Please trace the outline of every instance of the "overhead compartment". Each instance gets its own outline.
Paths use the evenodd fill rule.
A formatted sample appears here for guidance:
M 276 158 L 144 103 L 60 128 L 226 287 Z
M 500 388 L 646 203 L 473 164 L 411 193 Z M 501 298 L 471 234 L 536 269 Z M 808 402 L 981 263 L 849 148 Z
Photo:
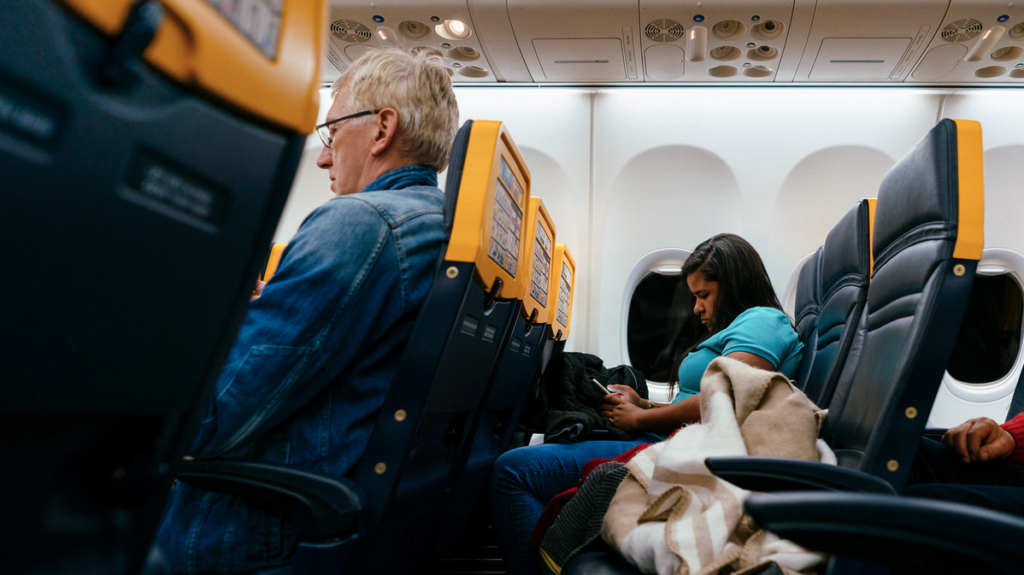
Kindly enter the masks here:
M 626 81 L 626 70 L 623 55 L 623 43 L 621 38 L 587 38 L 585 39 L 534 39 L 533 44 L 545 78 L 550 81 Z
M 901 0 L 897 2 L 889 0 L 819 0 L 816 5 L 813 22 L 794 81 L 819 82 L 897 82 L 905 79 L 924 53 L 924 48 L 935 34 L 949 5 L 949 0 Z
M 508 13 L 523 59 L 534 81 L 541 83 L 576 82 L 641 82 L 638 62 L 640 54 L 635 37 L 639 29 L 639 15 L 637 0 L 507 0 Z
M 1024 84 L 1024 3 L 1001 1 L 953 0 L 935 35 L 925 51 L 925 56 L 906 81 L 912 83 L 947 84 L 983 83 Z
M 794 0 L 724 0 L 703 2 L 681 3 L 676 0 L 640 0 L 640 23 L 642 32 L 639 36 L 646 81 L 697 82 L 773 82 L 778 72 L 785 47 L 792 31 Z
M 498 82 L 500 72 L 492 63 L 481 42 L 482 36 L 471 16 L 466 0 L 390 0 L 378 2 L 355 2 L 346 0 L 332 2 L 327 21 L 325 56 L 326 61 L 322 73 L 323 82 L 332 82 L 353 61 L 365 53 L 385 46 L 396 47 L 411 51 L 434 50 L 442 57 L 453 82 Z
M 324 82 L 330 82 L 358 56 L 385 45 L 397 45 L 407 50 L 436 50 L 443 58 L 454 83 L 524 83 L 609 84 L 653 83 L 673 85 L 751 83 L 875 84 L 902 83 L 948 85 L 1024 84 L 1024 2 L 997 0 L 705 0 L 683 3 L 676 0 L 374 0 L 331 0 L 322 70 Z M 380 28 L 391 35 L 386 42 L 377 35 Z M 452 34 L 451 23 L 462 33 Z

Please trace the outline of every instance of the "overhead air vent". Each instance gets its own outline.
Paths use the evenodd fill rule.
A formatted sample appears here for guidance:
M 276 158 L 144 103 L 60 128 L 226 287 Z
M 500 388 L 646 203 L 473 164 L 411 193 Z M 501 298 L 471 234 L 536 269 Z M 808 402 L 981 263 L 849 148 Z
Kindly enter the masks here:
M 944 40 L 948 42 L 963 42 L 974 38 L 981 34 L 982 30 L 982 23 L 973 19 L 963 19 L 950 24 L 942 30 L 941 35 Z
M 365 42 L 371 39 L 371 31 L 365 26 L 357 22 L 349 20 L 336 20 L 331 25 L 331 34 L 342 41 L 354 43 Z
M 685 31 L 683 26 L 675 21 L 667 19 L 659 19 L 648 24 L 645 29 L 645 35 L 651 40 L 657 42 L 673 42 L 681 39 L 684 35 Z

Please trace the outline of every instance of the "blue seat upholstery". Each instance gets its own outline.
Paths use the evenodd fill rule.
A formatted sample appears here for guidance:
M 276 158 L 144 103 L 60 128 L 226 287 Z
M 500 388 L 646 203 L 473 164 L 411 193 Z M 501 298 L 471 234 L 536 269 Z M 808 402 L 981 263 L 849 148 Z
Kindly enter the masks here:
M 816 347 L 820 297 L 819 276 L 819 270 L 822 248 L 819 248 L 804 264 L 799 271 L 795 301 L 794 317 L 796 330 L 800 341 L 804 343 L 804 349 L 797 380 L 797 387 L 804 390 L 813 365 Z
M 811 549 L 835 555 L 830 573 L 888 574 L 890 566 L 897 568 L 891 572 L 935 575 L 973 573 L 996 575 L 1018 575 L 1024 562 L 1024 521 L 1018 517 L 968 505 L 907 497 L 880 495 L 794 492 L 785 494 L 755 495 L 746 501 L 745 508 L 758 524 L 782 537 Z M 860 570 L 862 560 L 872 561 L 871 569 Z
M 2 427 L 0 431 L 0 571 L 20 573 L 137 573 L 143 563 L 178 464 L 195 435 L 199 417 L 234 338 L 288 194 L 317 111 L 319 43 L 310 42 L 310 30 L 322 28 L 324 0 L 285 4 L 274 42 L 288 57 L 286 89 L 260 74 L 275 64 L 226 23 L 208 15 L 212 7 L 192 2 L 5 0 L 0 3 L 0 166 L 3 205 L 0 220 L 5 242 L 3 265 Z M 195 62 L 228 60 L 237 74 L 226 84 L 246 86 L 247 102 L 216 91 Z M 192 39 L 189 50 L 165 58 L 185 72 L 170 75 L 157 59 L 177 37 Z M 264 114 L 270 100 L 282 114 Z M 201 41 L 213 33 L 221 35 L 216 43 Z M 299 117 L 286 126 L 279 115 Z
M 861 200 L 830 231 L 823 246 L 820 267 L 820 304 L 814 344 L 814 360 L 804 388 L 805 393 L 815 404 L 824 408 L 829 407 L 836 384 L 844 367 L 857 361 L 857 356 L 849 357 L 856 334 L 856 328 L 866 302 L 870 268 L 870 200 Z
M 464 462 L 463 468 L 446 491 L 442 512 L 438 516 L 435 545 L 437 554 L 453 548 L 460 541 L 481 496 L 489 474 L 496 458 L 507 449 L 519 419 L 530 399 L 541 370 L 545 339 L 548 335 L 548 299 L 558 294 L 549 290 L 556 236 L 555 228 L 540 198 L 531 197 L 524 218 L 524 256 L 521 263 L 525 273 L 518 298 L 518 308 L 479 407 L 474 413 L 471 428 L 472 437 L 466 442 L 460 455 Z

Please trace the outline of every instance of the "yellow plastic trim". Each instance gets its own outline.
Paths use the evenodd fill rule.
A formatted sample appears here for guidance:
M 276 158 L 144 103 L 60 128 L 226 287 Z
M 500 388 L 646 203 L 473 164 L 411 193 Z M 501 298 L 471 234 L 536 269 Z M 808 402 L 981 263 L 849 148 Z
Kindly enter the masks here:
M 539 548 L 539 553 L 542 559 L 549 570 L 556 575 L 560 575 L 562 570 L 560 566 L 557 564 L 543 548 Z
M 273 244 L 268 261 L 261 279 L 264 282 L 269 281 L 271 277 L 275 274 L 280 262 L 284 250 L 287 246 L 287 242 L 278 242 Z
M 548 320 L 555 340 L 562 341 L 566 340 L 569 334 L 572 316 L 574 293 L 574 285 L 577 274 L 575 261 L 566 245 L 562 243 L 556 243 L 552 260 L 552 271 L 550 275 L 548 313 Z M 563 281 L 563 264 L 571 277 L 566 280 L 568 291 L 568 305 L 564 323 L 559 318 L 558 308 Z
M 286 1 L 282 6 L 278 45 L 275 60 L 270 60 L 206 0 L 161 0 L 166 14 L 153 41 L 143 54 L 146 61 L 184 86 L 208 93 L 251 114 L 299 134 L 311 134 L 319 109 L 319 88 L 325 12 L 325 0 Z M 62 0 L 72 9 L 107 35 L 114 36 L 122 30 L 133 0 Z
M 475 263 L 477 274 L 485 289 L 489 290 L 497 277 L 504 282 L 498 296 L 505 299 L 517 299 L 522 289 L 526 244 L 524 240 L 531 181 L 530 172 L 517 147 L 501 122 L 478 120 L 473 123 L 466 153 L 451 237 L 445 257 L 446 261 Z M 497 190 L 505 194 L 504 186 L 498 183 L 503 157 L 523 192 L 522 198 L 512 198 L 522 215 L 515 275 L 511 274 L 490 258 L 489 251 Z
M 871 198 L 866 200 L 868 204 L 869 216 L 869 257 L 870 261 L 869 268 L 869 283 L 873 275 L 874 263 L 874 249 L 873 242 L 874 234 L 875 216 L 877 200 L 876 198 Z
M 523 302 L 522 311 L 528 319 L 536 309 L 537 315 L 535 324 L 547 323 L 548 311 L 548 303 L 552 295 L 550 288 L 550 275 L 552 271 L 551 264 L 553 260 L 556 236 L 555 227 L 541 199 L 532 196 L 529 200 L 524 237 L 525 246 L 524 255 L 524 273 L 521 292 L 519 299 Z M 541 279 L 545 293 L 544 301 L 538 300 L 534 295 L 533 290 L 536 267 L 537 249 L 545 252 L 547 256 L 546 277 Z M 538 226 L 544 230 L 548 239 L 546 248 L 538 238 Z
M 979 122 L 967 120 L 954 120 L 956 125 L 957 141 L 958 193 L 959 201 L 957 238 L 954 250 L 953 258 L 980 261 L 984 245 L 984 188 L 982 130 Z

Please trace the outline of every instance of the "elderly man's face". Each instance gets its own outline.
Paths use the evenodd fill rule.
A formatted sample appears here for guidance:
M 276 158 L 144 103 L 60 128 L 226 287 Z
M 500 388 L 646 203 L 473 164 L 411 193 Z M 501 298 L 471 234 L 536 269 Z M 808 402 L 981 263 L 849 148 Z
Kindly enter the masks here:
M 360 192 L 360 182 L 363 170 L 367 162 L 372 141 L 372 135 L 377 131 L 374 122 L 366 124 L 354 124 L 352 120 L 346 120 L 329 126 L 332 131 L 331 146 L 323 148 L 316 164 L 321 168 L 327 169 L 331 180 L 331 191 L 339 196 Z M 344 85 L 339 91 L 326 117 L 326 122 L 360 111 L 347 109 L 346 103 L 350 90 Z

